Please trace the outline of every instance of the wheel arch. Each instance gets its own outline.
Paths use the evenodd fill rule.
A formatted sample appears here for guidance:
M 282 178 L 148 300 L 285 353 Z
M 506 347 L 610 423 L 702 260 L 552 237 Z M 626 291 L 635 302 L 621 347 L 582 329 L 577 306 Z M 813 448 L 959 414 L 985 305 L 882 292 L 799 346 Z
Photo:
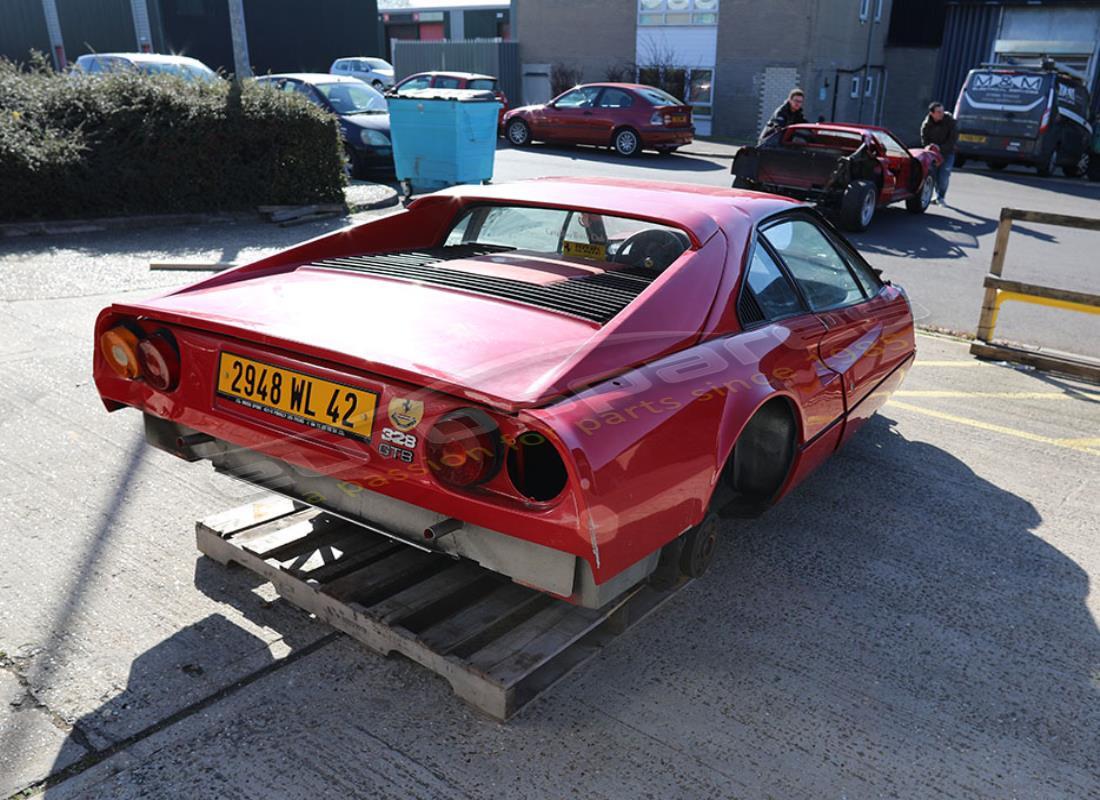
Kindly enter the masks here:
M 775 502 L 789 482 L 797 465 L 798 455 L 804 440 L 805 423 L 801 408 L 793 395 L 784 391 L 775 391 L 759 399 L 750 414 L 735 405 L 727 408 L 717 440 L 718 447 L 711 492 L 703 511 L 718 511 L 732 503 L 748 514 L 756 513 Z M 737 485 L 742 476 L 735 473 L 778 454 L 783 459 L 760 485 L 753 486 Z M 738 450 L 738 445 L 749 448 L 748 452 Z

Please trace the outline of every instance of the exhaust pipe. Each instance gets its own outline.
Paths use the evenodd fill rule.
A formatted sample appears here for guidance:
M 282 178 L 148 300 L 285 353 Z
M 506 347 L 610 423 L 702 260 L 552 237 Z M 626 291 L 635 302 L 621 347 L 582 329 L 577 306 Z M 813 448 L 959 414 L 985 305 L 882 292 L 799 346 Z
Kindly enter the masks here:
M 426 528 L 423 533 L 424 539 L 428 541 L 434 541 L 455 532 L 463 527 L 464 523 L 460 520 L 452 518 L 448 518 L 434 524 Z
M 181 450 L 188 450 L 196 446 L 209 443 L 215 441 L 214 437 L 204 433 L 196 433 L 192 434 L 178 436 L 176 442 L 177 449 Z

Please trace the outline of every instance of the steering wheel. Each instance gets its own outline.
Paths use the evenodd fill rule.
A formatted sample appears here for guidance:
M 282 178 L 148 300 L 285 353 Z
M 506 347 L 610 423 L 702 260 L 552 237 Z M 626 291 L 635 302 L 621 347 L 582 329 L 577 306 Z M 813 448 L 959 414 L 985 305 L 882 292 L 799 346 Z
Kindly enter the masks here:
M 661 271 L 668 267 L 689 245 L 687 237 L 680 233 L 661 229 L 649 229 L 633 234 L 621 243 L 614 254 L 613 261 L 639 268 Z

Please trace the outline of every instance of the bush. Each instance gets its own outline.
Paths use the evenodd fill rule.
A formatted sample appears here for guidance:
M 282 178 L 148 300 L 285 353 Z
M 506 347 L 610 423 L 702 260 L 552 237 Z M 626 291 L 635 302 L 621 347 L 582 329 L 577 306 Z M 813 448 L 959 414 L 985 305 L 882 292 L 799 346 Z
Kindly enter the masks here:
M 39 65 L 26 70 L 0 59 L 0 219 L 53 218 L 249 209 L 261 204 L 342 203 L 343 159 L 338 122 L 301 97 L 258 84 L 190 83 L 173 76 L 120 73 L 104 76 L 57 74 Z

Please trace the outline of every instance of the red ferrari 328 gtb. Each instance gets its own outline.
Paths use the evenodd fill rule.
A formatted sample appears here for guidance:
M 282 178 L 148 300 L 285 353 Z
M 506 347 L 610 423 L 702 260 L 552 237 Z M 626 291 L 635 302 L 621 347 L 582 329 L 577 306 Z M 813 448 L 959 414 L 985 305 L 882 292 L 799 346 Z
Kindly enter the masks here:
M 616 180 L 548 179 L 508 185 L 462 187 L 422 197 L 399 213 L 329 234 L 150 301 L 112 304 L 97 318 L 94 378 L 106 407 L 141 409 L 150 444 L 366 525 L 394 538 L 471 559 L 516 581 L 588 607 L 599 607 L 649 575 L 702 574 L 714 552 L 719 516 L 756 514 L 785 494 L 851 436 L 899 384 L 914 358 L 913 319 L 905 293 L 881 278 L 818 213 L 789 199 L 735 190 Z

